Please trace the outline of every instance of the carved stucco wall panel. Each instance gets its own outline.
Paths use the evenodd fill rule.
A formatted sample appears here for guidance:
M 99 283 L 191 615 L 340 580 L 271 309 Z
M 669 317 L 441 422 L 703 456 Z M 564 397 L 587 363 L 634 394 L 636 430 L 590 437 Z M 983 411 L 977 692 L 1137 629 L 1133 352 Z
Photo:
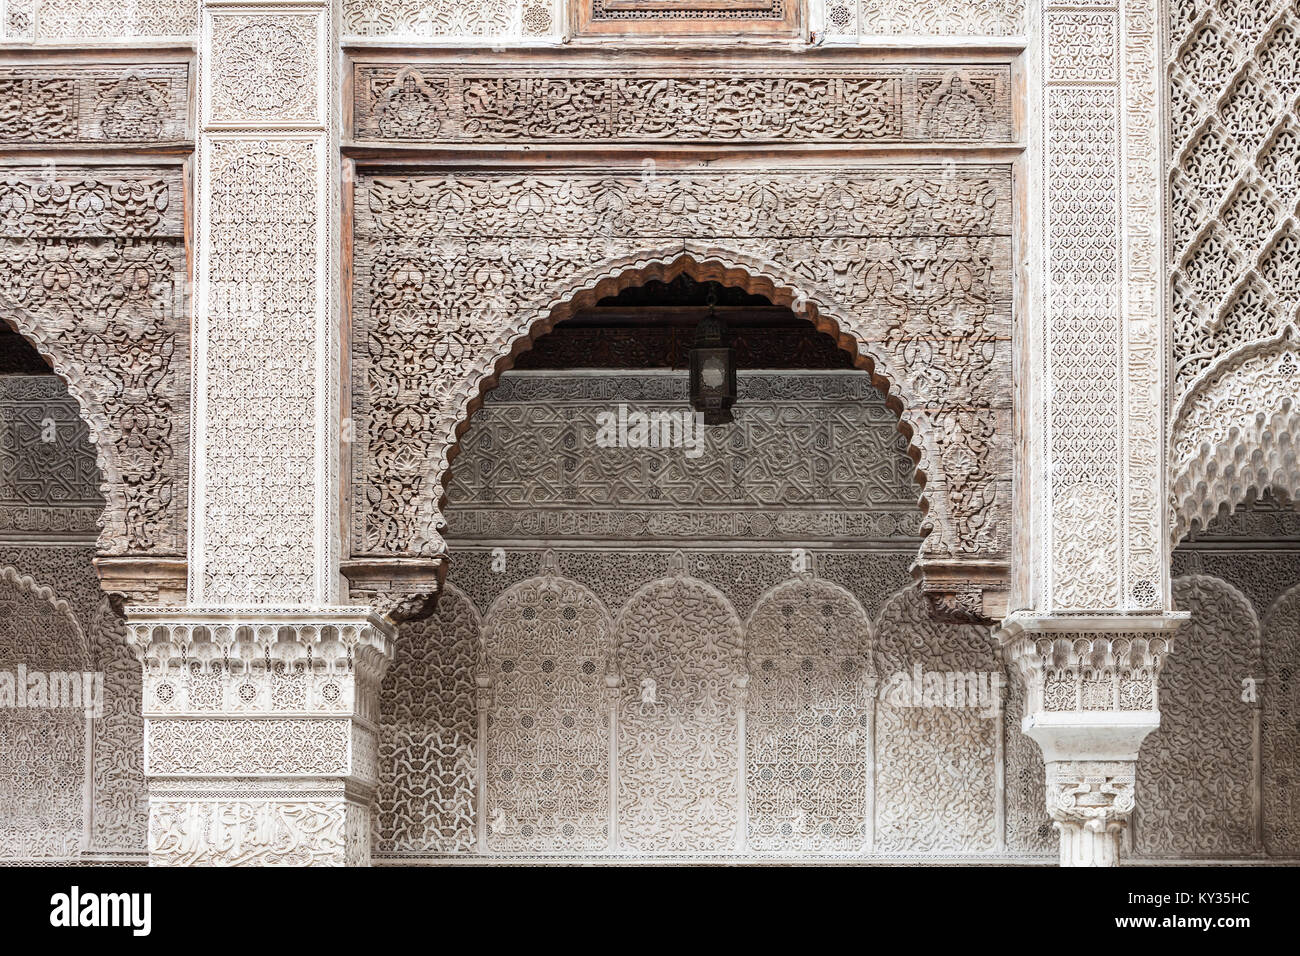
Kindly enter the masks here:
M 493 39 L 509 42 L 528 38 L 557 36 L 563 29 L 562 0 L 415 0 L 342 0 L 342 35 L 353 38 L 466 41 Z
M 1197 575 L 1174 579 L 1175 605 L 1193 616 L 1178 632 L 1174 649 L 1160 675 L 1161 727 L 1144 740 L 1137 766 L 1138 809 L 1134 822 L 1134 851 L 1145 856 L 1244 858 L 1257 852 L 1255 805 L 1258 782 L 1258 755 L 1253 742 L 1258 732 L 1258 708 L 1249 687 L 1262 676 L 1259 621 L 1247 598 L 1219 578 Z
M 811 0 L 814 29 L 831 40 L 842 42 L 882 36 L 943 37 L 998 37 L 1021 36 L 1026 32 L 1026 4 L 1021 0 L 974 0 L 968 3 L 957 0 L 923 0 L 911 3 L 898 0 L 871 2 L 864 0 Z
M 96 43 L 115 40 L 184 39 L 196 33 L 198 4 L 190 0 L 135 0 L 127 6 L 118 0 L 5 0 L 0 28 L 4 40 L 17 42 L 54 41 L 66 43 Z
M 1171 418 L 1173 541 L 1267 488 L 1294 497 L 1299 482 L 1292 417 L 1300 391 L 1294 384 L 1297 333 L 1300 329 L 1300 177 L 1300 86 L 1296 79 L 1300 55 L 1300 7 L 1284 0 L 1254 4 L 1192 0 L 1176 0 L 1169 8 L 1170 262 L 1175 404 Z
M 1003 170 L 970 166 L 949 178 L 876 170 L 825 178 L 825 173 L 753 175 L 737 173 L 586 177 L 489 176 L 410 179 L 364 176 L 356 189 L 358 264 L 354 303 L 352 412 L 362 439 L 353 451 L 353 556 L 441 555 L 441 485 L 468 416 L 516 353 L 562 318 L 618 289 L 685 272 L 764 294 L 778 304 L 792 304 L 858 354 L 904 419 L 928 505 L 923 557 L 933 561 L 1006 560 L 1009 538 L 1009 391 L 1010 288 L 1009 183 Z M 950 613 L 982 616 L 978 593 L 963 596 Z M 430 455 L 430 473 L 411 474 L 407 463 Z M 729 236 L 702 244 L 693 236 Z

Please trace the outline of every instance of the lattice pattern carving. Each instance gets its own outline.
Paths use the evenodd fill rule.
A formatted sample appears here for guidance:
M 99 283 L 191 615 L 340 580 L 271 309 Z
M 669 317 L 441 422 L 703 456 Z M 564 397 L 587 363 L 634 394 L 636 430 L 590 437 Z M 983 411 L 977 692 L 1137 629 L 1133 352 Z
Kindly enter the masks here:
M 1243 858 L 1256 852 L 1254 804 L 1257 768 L 1254 741 L 1258 716 L 1257 705 L 1248 699 L 1248 682 L 1258 681 L 1262 672 L 1259 621 L 1243 594 L 1217 578 L 1198 574 L 1173 581 L 1176 607 L 1193 615 L 1175 634 L 1175 647 L 1160 676 L 1160 727 L 1144 740 L 1137 764 L 1137 789 L 1140 796 L 1135 822 L 1134 851 L 1148 856 Z
M 481 653 L 479 616 L 470 600 L 453 584 L 445 584 L 434 616 L 399 629 L 395 658 L 387 672 L 381 691 L 379 739 L 379 784 L 375 820 L 375 852 L 397 854 L 470 852 L 477 849 L 478 737 L 475 672 Z
M 1185 393 L 1222 358 L 1244 345 L 1274 336 L 1296 322 L 1300 299 L 1300 177 L 1300 117 L 1296 71 L 1300 61 L 1300 10 L 1294 3 L 1275 0 L 1254 4 L 1209 0 L 1176 0 L 1170 7 L 1171 193 L 1176 392 Z
M 687 576 L 683 567 L 673 576 L 647 584 L 632 597 L 619 616 L 616 639 L 622 691 L 618 699 L 618 838 L 621 849 L 639 852 L 738 850 L 743 771 L 733 742 L 739 734 L 747 684 L 740 621 L 722 594 L 709 584 Z

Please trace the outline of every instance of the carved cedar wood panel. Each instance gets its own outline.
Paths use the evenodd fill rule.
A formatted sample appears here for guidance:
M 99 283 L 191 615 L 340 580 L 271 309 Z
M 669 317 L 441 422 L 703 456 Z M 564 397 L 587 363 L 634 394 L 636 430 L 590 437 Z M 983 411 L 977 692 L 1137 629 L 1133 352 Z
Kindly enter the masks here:
M 889 387 L 918 450 L 928 506 L 922 555 L 927 561 L 1006 560 L 1008 551 L 1011 291 L 1010 184 L 1006 168 L 977 166 L 949 168 L 790 169 L 758 174 L 735 171 L 537 175 L 522 173 L 403 177 L 363 174 L 356 187 L 356 274 L 352 355 L 352 411 L 359 439 L 352 448 L 352 555 L 439 557 L 444 551 L 439 497 L 457 436 L 482 390 L 528 340 L 568 313 L 622 287 L 687 271 L 797 305 L 825 328 L 838 330 Z M 952 585 L 944 597 L 953 613 L 979 617 L 979 591 Z
M 100 540 L 100 552 L 185 555 L 189 386 L 188 320 L 184 303 L 185 262 L 182 176 L 179 170 L 99 167 L 60 167 L 56 168 L 10 167 L 0 172 L 0 317 L 34 343 L 75 398 L 95 445 L 106 506 Z
M 1010 67 L 847 67 L 831 64 L 805 69 L 756 67 L 737 76 L 736 66 L 688 69 L 627 64 L 614 75 L 606 68 L 556 65 L 548 70 L 478 69 L 434 63 L 403 66 L 359 63 L 354 66 L 353 135 L 359 141 L 500 143 L 529 140 L 635 143 L 648 141 L 793 142 L 1006 142 L 1011 140 Z
M 186 64 L 142 64 L 129 67 L 93 66 L 0 66 L 0 142 L 53 144 L 171 142 L 189 139 L 188 120 L 189 75 Z

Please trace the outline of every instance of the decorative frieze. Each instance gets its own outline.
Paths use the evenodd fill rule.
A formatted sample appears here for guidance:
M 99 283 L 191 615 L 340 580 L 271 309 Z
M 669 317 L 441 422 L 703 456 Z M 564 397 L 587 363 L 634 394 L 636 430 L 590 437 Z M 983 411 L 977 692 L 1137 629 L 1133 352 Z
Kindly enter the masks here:
M 851 41 L 883 36 L 940 37 L 1011 37 L 1024 35 L 1026 31 L 1026 3 L 1022 0 L 870 0 L 811 0 L 809 6 L 813 16 L 813 32 L 834 41 Z
M 189 71 L 186 64 L 140 64 L 129 67 L 64 65 L 60 66 L 0 66 L 0 142 L 13 144 L 162 143 L 185 141 L 191 138 L 188 115 Z
M 554 66 L 545 70 L 502 66 L 495 69 L 420 63 L 402 67 L 361 63 L 354 66 L 353 135 L 357 141 L 501 143 L 531 140 L 635 144 L 649 141 L 772 142 L 1008 142 L 1012 137 L 1009 67 L 845 67 L 828 63 L 817 68 L 755 67 L 738 75 L 736 67 L 657 68 L 639 64 L 612 75 L 607 68 Z
M 0 23 L 3 39 L 12 42 L 55 41 L 66 43 L 93 43 L 125 39 L 137 40 L 154 39 L 189 40 L 196 31 L 198 6 L 193 0 L 135 0 L 126 6 L 119 0 L 5 0 L 3 19 Z

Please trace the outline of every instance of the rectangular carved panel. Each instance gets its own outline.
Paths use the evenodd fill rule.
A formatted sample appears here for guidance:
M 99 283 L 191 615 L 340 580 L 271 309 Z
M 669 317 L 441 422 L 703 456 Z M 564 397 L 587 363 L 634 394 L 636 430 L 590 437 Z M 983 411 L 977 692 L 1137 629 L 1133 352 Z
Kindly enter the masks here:
M 827 66 L 793 69 L 758 66 L 739 72 L 733 67 L 664 67 L 611 70 L 598 67 L 534 69 L 468 67 L 422 63 L 406 66 L 358 63 L 354 69 L 353 127 L 357 141 L 484 143 L 530 140 L 631 143 L 648 141 L 787 142 L 1009 142 L 1013 137 L 1009 65 L 946 67 Z
M 186 64 L 160 64 L 125 67 L 88 65 L 32 66 L 0 66 L 0 143 L 29 143 L 169 142 L 186 140 L 190 137 L 188 119 L 189 76 Z
M 578 0 L 579 32 L 583 34 L 640 34 L 657 37 L 666 34 L 710 34 L 729 33 L 760 34 L 793 33 L 797 26 L 801 3 L 797 0 Z

